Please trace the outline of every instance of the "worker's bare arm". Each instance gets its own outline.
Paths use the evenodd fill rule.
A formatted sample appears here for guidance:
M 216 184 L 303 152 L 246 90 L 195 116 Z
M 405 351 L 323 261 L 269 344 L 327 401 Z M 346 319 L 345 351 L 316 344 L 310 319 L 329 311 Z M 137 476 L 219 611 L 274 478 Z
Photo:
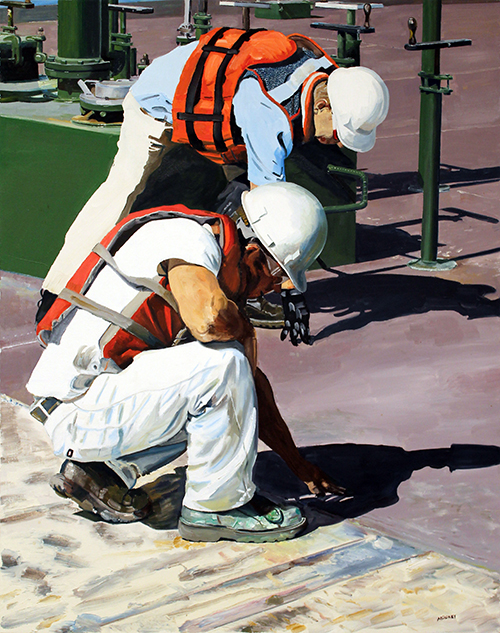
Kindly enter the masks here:
M 170 259 L 168 269 L 169 282 L 173 294 L 178 304 L 180 316 L 187 327 L 196 339 L 205 343 L 217 341 L 222 342 L 236 340 L 243 344 L 248 358 L 254 371 L 256 366 L 256 340 L 254 328 L 240 311 L 235 303 L 229 299 L 222 290 L 216 276 L 204 267 L 187 263 L 178 259 Z
M 271 386 L 266 375 L 258 368 L 255 373 L 255 382 L 258 402 L 259 416 L 259 438 L 283 459 L 296 476 L 306 483 L 312 493 L 321 495 L 327 493 L 345 494 L 345 489 L 334 482 L 315 465 L 302 457 L 292 437 L 288 427 L 281 415 L 276 404 Z

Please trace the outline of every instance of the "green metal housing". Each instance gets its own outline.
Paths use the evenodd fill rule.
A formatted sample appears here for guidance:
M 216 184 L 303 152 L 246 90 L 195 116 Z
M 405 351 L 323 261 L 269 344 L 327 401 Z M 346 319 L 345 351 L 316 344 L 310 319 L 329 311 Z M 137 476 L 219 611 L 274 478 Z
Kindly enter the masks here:
M 255 8 L 255 18 L 272 19 L 286 19 L 307 18 L 311 16 L 311 10 L 314 5 L 314 3 L 307 0 L 300 0 L 296 2 L 287 2 L 289 1 L 273 3 L 270 8 Z
M 119 128 L 83 127 L 71 122 L 70 117 L 79 112 L 78 105 L 50 103 L 38 104 L 0 103 L 0 242 L 0 269 L 40 277 L 44 277 L 63 243 L 65 234 L 79 211 L 96 188 L 105 180 L 115 154 Z

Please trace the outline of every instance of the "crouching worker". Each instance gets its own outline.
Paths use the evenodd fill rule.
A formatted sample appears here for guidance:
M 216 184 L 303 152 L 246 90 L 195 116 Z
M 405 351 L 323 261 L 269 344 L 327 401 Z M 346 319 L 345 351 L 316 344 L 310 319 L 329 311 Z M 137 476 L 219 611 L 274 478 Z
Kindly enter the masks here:
M 270 383 L 257 365 L 257 343 L 254 329 L 243 312 L 246 299 L 277 288 L 286 275 L 301 292 L 306 288 L 305 269 L 324 247 L 327 229 L 324 210 L 313 195 L 293 183 L 273 183 L 244 194 L 244 211 L 258 239 L 240 246 L 235 225 L 228 217 L 180 206 L 161 207 L 131 214 L 114 228 L 87 257 L 38 326 L 37 334 L 46 347 L 29 381 L 28 390 L 36 397 L 31 414 L 43 423 L 57 454 L 66 459 L 51 483 L 56 492 L 111 522 L 129 522 L 144 519 L 152 509 L 148 495 L 134 486 L 138 478 L 172 461 L 187 449 L 187 479 L 178 531 L 186 539 L 198 541 L 234 540 L 254 542 L 290 539 L 303 529 L 305 520 L 297 506 L 274 504 L 257 494 L 252 477 L 259 437 L 285 460 L 288 466 L 315 494 L 344 492 L 312 463 L 302 458 L 275 403 Z

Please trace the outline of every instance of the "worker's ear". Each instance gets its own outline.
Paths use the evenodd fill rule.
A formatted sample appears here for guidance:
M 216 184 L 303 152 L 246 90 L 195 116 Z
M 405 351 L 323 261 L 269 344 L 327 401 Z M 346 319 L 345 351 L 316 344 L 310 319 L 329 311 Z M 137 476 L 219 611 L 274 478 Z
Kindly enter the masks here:
M 251 242 L 246 246 L 241 263 L 242 275 L 246 281 L 246 286 L 245 290 L 247 298 L 253 298 L 274 290 L 279 292 L 280 288 L 281 276 L 275 278 L 270 274 L 265 253 L 257 243 Z
M 322 110 L 326 108 L 331 109 L 330 103 L 328 98 L 324 97 L 323 97 L 314 102 L 314 113 L 316 114 Z

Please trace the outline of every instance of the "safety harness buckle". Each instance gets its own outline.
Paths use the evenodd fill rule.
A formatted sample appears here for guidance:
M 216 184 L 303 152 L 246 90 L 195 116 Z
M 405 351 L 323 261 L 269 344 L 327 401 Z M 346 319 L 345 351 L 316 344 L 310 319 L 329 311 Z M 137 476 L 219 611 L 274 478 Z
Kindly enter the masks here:
M 48 397 L 46 398 L 40 398 L 36 399 L 29 409 L 29 413 L 38 421 L 43 424 L 44 424 L 49 416 L 63 401 L 53 397 Z

